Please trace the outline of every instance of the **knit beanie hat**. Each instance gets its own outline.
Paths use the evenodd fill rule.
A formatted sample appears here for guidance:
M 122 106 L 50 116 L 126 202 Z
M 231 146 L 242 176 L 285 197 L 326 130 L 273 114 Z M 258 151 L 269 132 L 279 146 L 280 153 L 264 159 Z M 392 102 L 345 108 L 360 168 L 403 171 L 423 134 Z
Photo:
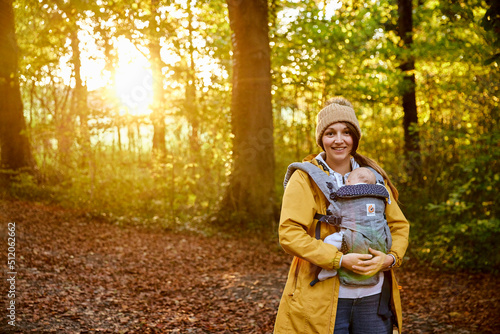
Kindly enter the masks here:
M 327 101 L 326 106 L 318 113 L 317 117 L 316 140 L 318 145 L 323 149 L 322 141 L 322 137 L 325 130 L 333 123 L 342 122 L 350 123 L 356 132 L 352 134 L 358 139 L 357 143 L 361 137 L 361 130 L 352 105 L 347 99 L 340 97 L 335 97 Z

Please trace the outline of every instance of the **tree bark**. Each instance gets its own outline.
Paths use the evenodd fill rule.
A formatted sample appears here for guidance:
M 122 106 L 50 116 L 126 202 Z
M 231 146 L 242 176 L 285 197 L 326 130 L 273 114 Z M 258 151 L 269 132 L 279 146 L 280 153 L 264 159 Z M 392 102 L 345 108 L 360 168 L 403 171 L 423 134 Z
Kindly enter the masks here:
M 266 0 L 228 0 L 229 18 L 232 31 L 233 57 L 233 82 L 231 106 L 233 141 L 233 167 L 228 188 L 219 217 L 239 222 L 241 226 L 259 228 L 270 227 L 274 219 L 274 158 L 273 125 L 271 94 L 270 49 L 268 31 L 268 6 Z
M 90 133 L 88 125 L 89 111 L 87 104 L 87 97 L 88 93 L 81 76 L 81 61 L 80 42 L 78 38 L 78 30 L 71 30 L 69 37 L 71 41 L 72 57 L 71 61 L 73 65 L 75 84 L 73 91 L 71 103 L 71 114 L 66 118 L 69 120 L 73 117 L 78 116 L 80 124 L 79 128 L 80 132 L 77 138 L 80 144 L 82 151 L 82 166 L 88 163 L 90 155 Z M 71 125 L 67 129 L 65 130 L 71 129 Z M 75 23 L 75 29 L 78 27 Z M 73 21 L 76 22 L 76 17 Z
M 196 89 L 196 79 L 194 55 L 195 49 L 193 42 L 193 31 L 194 31 L 192 23 L 193 22 L 192 3 L 187 3 L 188 21 L 188 32 L 189 54 L 185 93 L 185 107 L 186 117 L 191 127 L 190 139 L 189 141 L 191 154 L 195 155 L 199 154 L 200 150 L 199 128 L 200 122 L 200 118 L 197 98 Z
M 398 29 L 399 35 L 403 43 L 403 49 L 404 49 L 402 62 L 400 68 L 404 75 L 401 90 L 403 111 L 404 111 L 403 125 L 404 129 L 405 151 L 408 163 L 408 172 L 410 176 L 417 176 L 421 169 L 421 160 L 419 144 L 418 117 L 416 98 L 416 87 L 414 69 L 415 71 L 414 56 L 410 54 L 413 42 L 412 0 L 398 0 Z
M 15 33 L 15 24 L 13 8 L 11 0 L 0 0 L 0 39 L 0 134 L 1 168 L 16 170 L 24 168 L 33 169 L 35 165 L 30 146 L 29 140 L 26 134 L 26 125 L 23 112 L 23 105 L 20 92 L 18 73 L 18 48 Z
M 166 157 L 166 137 L 164 92 L 163 83 L 163 76 L 162 71 L 163 63 L 160 52 L 161 50 L 160 39 L 157 29 L 159 27 L 155 17 L 158 7 L 158 0 L 151 0 L 151 11 L 153 14 L 150 22 L 150 38 L 151 38 L 149 46 L 150 54 L 150 59 L 152 67 L 153 99 L 152 111 L 150 118 L 153 124 L 154 133 L 153 134 L 153 153 L 162 158 Z

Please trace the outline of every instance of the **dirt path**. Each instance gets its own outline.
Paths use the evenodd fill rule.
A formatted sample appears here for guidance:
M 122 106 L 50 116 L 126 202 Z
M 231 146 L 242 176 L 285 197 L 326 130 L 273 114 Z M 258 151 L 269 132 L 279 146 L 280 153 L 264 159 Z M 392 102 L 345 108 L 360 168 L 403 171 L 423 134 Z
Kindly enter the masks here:
M 32 332 L 77 333 L 271 333 L 277 308 L 288 269 L 290 257 L 283 253 L 277 243 L 264 244 L 254 241 L 205 237 L 134 227 L 121 227 L 88 217 L 84 214 L 33 203 L 0 201 L 0 233 L 3 250 L 7 249 L 7 222 L 16 222 L 15 328 L 8 324 L 7 309 L 10 298 L 5 298 L 0 324 L 0 332 L 24 333 Z M 405 311 L 405 333 L 493 333 L 500 327 L 498 287 L 500 280 L 492 275 L 483 275 L 422 273 L 422 269 L 408 268 L 399 272 Z M 3 265 L 2 296 L 8 296 L 7 251 L 0 253 L 0 260 Z

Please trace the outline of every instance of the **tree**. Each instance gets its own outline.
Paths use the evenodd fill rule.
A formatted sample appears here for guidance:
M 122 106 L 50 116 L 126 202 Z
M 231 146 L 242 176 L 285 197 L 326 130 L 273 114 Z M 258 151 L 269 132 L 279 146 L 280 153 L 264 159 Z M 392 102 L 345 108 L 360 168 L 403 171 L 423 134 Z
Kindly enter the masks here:
M 152 68 L 153 93 L 154 99 L 151 116 L 154 130 L 153 139 L 153 151 L 163 157 L 166 155 L 166 145 L 165 108 L 166 104 L 164 93 L 162 68 L 166 65 L 162 62 L 160 51 L 161 51 L 160 38 L 163 32 L 160 28 L 157 19 L 159 4 L 159 0 L 151 0 L 151 16 L 149 21 L 150 27 L 149 35 L 150 40 L 148 45 L 150 53 L 150 60 Z
M 233 83 L 231 107 L 233 142 L 233 166 L 229 185 L 218 216 L 223 220 L 230 218 L 237 219 L 241 225 L 265 227 L 274 219 L 274 161 L 273 124 L 271 94 L 270 50 L 268 31 L 268 6 L 266 0 L 254 0 L 248 1 L 228 0 L 229 19 L 232 32 L 233 55 Z
M 90 135 L 88 125 L 88 118 L 87 97 L 88 93 L 81 76 L 81 61 L 80 42 L 78 38 L 78 31 L 72 30 L 69 35 L 71 41 L 72 57 L 71 61 L 73 66 L 73 73 L 75 80 L 75 87 L 72 96 L 71 110 L 70 112 L 72 116 L 78 115 L 80 123 L 80 141 L 84 157 L 87 156 L 90 149 Z
M 404 115 L 403 121 L 405 144 L 405 151 L 408 161 L 408 173 L 412 176 L 418 176 L 418 173 L 421 169 L 421 161 L 419 145 L 419 134 L 417 129 L 418 123 L 418 116 L 417 112 L 415 74 L 414 75 L 415 65 L 414 58 L 411 51 L 413 40 L 412 0 L 398 0 L 398 30 L 404 52 L 402 62 L 399 69 L 403 72 L 403 83 L 401 88 L 402 100 Z
M 187 74 L 185 92 L 185 110 L 188 121 L 191 126 L 190 143 L 190 151 L 194 154 L 198 154 L 200 146 L 199 133 L 199 127 L 200 119 L 196 90 L 196 74 L 194 54 L 195 50 L 193 39 L 193 12 L 192 3 L 188 2 L 187 6 L 188 22 L 188 27 L 189 63 L 188 67 L 186 71 Z
M 70 130 L 72 126 L 71 121 L 71 117 L 78 117 L 79 123 L 79 133 L 77 139 L 81 147 L 82 155 L 82 163 L 88 163 L 91 149 L 91 136 L 89 126 L 89 109 L 87 104 L 88 96 L 88 90 L 82 76 L 82 63 L 81 42 L 78 35 L 80 29 L 78 23 L 86 15 L 86 11 L 92 11 L 96 12 L 97 10 L 93 5 L 83 1 L 75 0 L 68 2 L 58 2 L 57 5 L 68 19 L 67 22 L 71 24 L 66 34 L 70 41 L 71 54 L 71 63 L 73 67 L 73 77 L 75 81 L 75 86 L 72 92 L 69 114 L 66 118 L 70 124 L 62 126 L 64 131 Z
M 34 162 L 28 138 L 25 133 L 26 125 L 23 113 L 23 105 L 20 92 L 18 73 L 18 50 L 15 32 L 15 25 L 12 0 L 0 0 L 0 19 L 3 23 L 0 27 L 0 121 L 0 136 L 1 164 L 3 168 L 18 170 L 22 168 L 26 168 L 30 169 L 34 168 Z
M 489 6 L 489 7 L 481 21 L 481 26 L 487 31 L 492 31 L 494 34 L 494 40 L 492 44 L 496 49 L 496 53 L 487 59 L 486 58 L 485 65 L 500 61 L 500 51 L 499 53 L 500 45 L 500 2 L 491 0 L 486 0 L 486 2 Z

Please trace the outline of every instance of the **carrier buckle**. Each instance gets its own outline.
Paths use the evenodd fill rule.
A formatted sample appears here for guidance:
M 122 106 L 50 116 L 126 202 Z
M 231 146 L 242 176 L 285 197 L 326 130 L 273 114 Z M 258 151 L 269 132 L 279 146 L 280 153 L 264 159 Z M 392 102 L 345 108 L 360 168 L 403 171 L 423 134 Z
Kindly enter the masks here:
M 342 222 L 342 217 L 337 217 L 333 215 L 322 215 L 317 213 L 314 218 L 319 220 L 320 222 L 324 222 L 330 225 L 335 226 L 340 226 Z
M 330 225 L 335 226 L 340 226 L 342 222 L 342 217 L 337 217 L 332 215 L 328 215 L 326 216 L 324 221 Z

